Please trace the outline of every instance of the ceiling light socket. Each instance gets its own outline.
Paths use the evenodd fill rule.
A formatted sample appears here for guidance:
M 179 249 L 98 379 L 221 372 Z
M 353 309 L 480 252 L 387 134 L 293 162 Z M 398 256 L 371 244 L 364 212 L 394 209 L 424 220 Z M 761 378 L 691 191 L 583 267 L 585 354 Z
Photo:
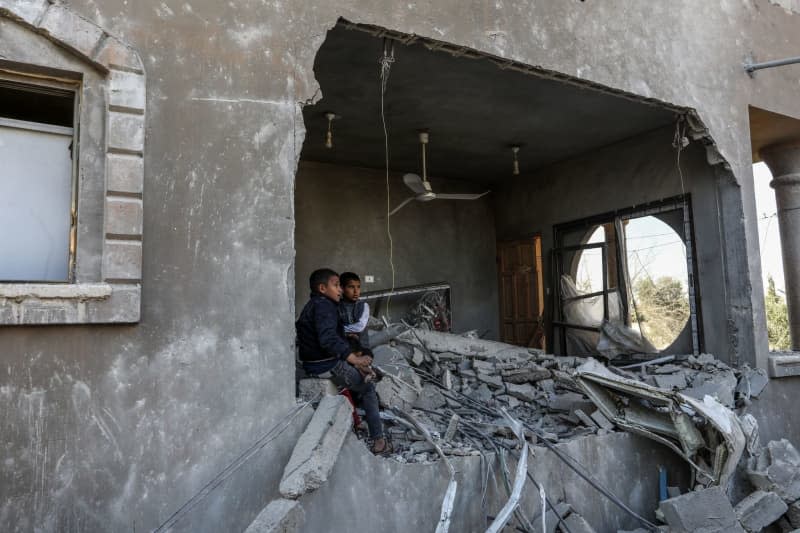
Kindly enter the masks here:
M 512 175 L 519 175 L 520 173 L 518 157 L 517 155 L 521 147 L 517 145 L 512 145 L 511 148 L 513 155 L 513 166 Z
M 328 122 L 328 126 L 326 134 L 325 143 L 325 147 L 329 149 L 333 148 L 332 133 L 332 121 L 339 118 L 334 112 L 325 112 L 325 116 Z

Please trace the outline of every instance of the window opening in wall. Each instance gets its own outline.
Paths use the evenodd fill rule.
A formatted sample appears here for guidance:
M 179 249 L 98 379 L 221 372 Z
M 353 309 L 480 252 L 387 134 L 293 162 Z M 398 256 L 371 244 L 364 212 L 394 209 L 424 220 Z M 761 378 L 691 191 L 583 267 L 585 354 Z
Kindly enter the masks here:
M 76 240 L 76 186 L 75 173 L 76 89 L 67 84 L 21 80 L 15 77 L 0 77 L 0 160 L 2 164 L 2 178 L 0 182 L 0 225 L 4 230 L 0 235 L 0 281 L 71 282 Z
M 669 203 L 645 209 L 633 209 L 562 226 L 556 229 L 556 241 L 560 245 L 554 252 L 554 285 L 560 288 L 555 298 L 555 328 L 559 330 L 558 340 L 561 353 L 580 354 L 584 355 L 598 353 L 611 357 L 653 354 L 660 352 L 691 351 L 698 353 L 700 342 L 693 283 L 694 260 L 691 251 L 691 221 L 687 202 Z
M 686 325 L 690 315 L 688 291 L 688 277 L 685 242 L 668 224 L 653 216 L 629 219 L 625 225 L 625 246 L 627 265 L 630 281 L 630 293 L 629 320 L 659 351 L 668 348 L 677 338 Z
M 770 351 L 781 351 L 790 350 L 791 346 L 782 253 L 779 231 L 777 205 L 774 191 L 770 186 L 773 176 L 765 163 L 760 162 L 753 165 L 755 199 L 758 216 L 758 227 L 762 274 L 765 297 L 765 306 L 769 346 Z

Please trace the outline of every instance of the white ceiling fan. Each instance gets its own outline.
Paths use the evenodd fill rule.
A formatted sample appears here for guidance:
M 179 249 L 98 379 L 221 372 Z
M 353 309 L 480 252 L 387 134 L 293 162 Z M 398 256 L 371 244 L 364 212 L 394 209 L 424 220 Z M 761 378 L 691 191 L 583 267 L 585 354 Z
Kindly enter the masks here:
M 422 202 L 426 202 L 438 199 L 445 200 L 475 200 L 491 192 L 487 191 L 477 194 L 454 194 L 436 193 L 432 191 L 431 185 L 427 178 L 426 163 L 426 148 L 429 138 L 428 132 L 419 132 L 419 140 L 421 145 L 422 157 L 422 177 L 416 174 L 408 173 L 403 176 L 403 180 L 405 184 L 415 195 L 408 198 L 401 203 L 390 212 L 388 216 L 392 216 L 409 203 L 414 200 Z

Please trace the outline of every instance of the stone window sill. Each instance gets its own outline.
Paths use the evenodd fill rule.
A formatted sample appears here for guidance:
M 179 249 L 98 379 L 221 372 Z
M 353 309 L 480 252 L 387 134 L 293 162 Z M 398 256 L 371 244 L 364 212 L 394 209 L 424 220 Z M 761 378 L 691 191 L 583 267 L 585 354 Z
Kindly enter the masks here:
M 780 352 L 770 354 L 768 358 L 768 373 L 771 378 L 780 378 L 800 375 L 800 352 Z
M 70 284 L 5 283 L 0 283 L 0 325 L 90 324 L 97 323 L 134 323 L 140 320 L 140 306 L 141 288 L 140 284 L 120 284 L 98 283 Z

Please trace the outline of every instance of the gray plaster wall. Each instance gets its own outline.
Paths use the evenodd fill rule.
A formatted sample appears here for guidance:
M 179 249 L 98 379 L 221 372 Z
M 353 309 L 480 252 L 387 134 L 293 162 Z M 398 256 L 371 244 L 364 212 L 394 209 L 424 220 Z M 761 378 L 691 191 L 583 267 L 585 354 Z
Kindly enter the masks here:
M 800 377 L 786 377 L 778 379 L 770 379 L 769 383 L 764 390 L 744 411 L 753 415 L 759 423 L 759 434 L 761 442 L 764 446 L 770 441 L 786 438 L 796 446 L 800 445 L 800 410 L 796 409 L 798 391 L 800 387 Z
M 379 530 L 388 532 L 433 531 L 439 519 L 442 501 L 449 479 L 446 466 L 440 462 L 432 464 L 402 464 L 372 455 L 351 435 L 346 441 L 328 482 L 315 492 L 307 494 L 300 499 L 306 515 L 304 530 L 310 533 L 322 531 L 337 532 Z M 665 447 L 631 434 L 614 433 L 601 437 L 580 438 L 558 445 L 561 450 L 589 469 L 595 478 L 636 512 L 652 521 L 658 499 L 658 468 L 665 467 L 670 485 L 686 488 L 689 478 L 688 465 Z M 600 533 L 637 529 L 637 521 L 626 514 L 565 466 L 551 451 L 538 445 L 529 459 L 528 470 L 536 481 L 541 484 L 552 502 L 568 502 Z M 488 465 L 482 466 L 480 456 L 453 459 L 458 485 L 450 530 L 462 532 L 485 531 L 488 524 L 486 515 L 495 516 L 508 499 L 497 458 L 489 454 Z M 530 520 L 540 510 L 538 490 L 528 481 L 525 486 L 520 507 Z M 486 505 L 481 505 L 485 467 L 492 469 L 486 485 Z M 508 456 L 508 466 L 512 484 L 517 462 Z
M 466 2 L 396 3 L 384 1 L 250 0 L 235 2 L 152 0 L 70 0 L 64 4 L 134 46 L 144 60 L 148 83 L 145 166 L 142 319 L 136 326 L 7 327 L 0 330 L 0 436 L 4 459 L 0 473 L 0 530 L 138 530 L 156 527 L 284 415 L 293 404 L 294 234 L 294 173 L 304 134 L 299 105 L 319 97 L 312 69 L 315 52 L 338 17 L 424 35 L 697 110 L 742 187 L 731 192 L 741 207 L 744 256 L 732 283 L 742 295 L 756 348 L 767 352 L 748 132 L 747 104 L 800 118 L 796 66 L 760 73 L 752 80 L 739 67 L 751 50 L 759 59 L 795 56 L 800 19 L 767 1 L 677 2 Z M 194 511 L 210 523 L 220 523 L 232 509 L 223 505 Z M 246 485 L 228 485 L 234 495 L 253 488 Z
M 672 142 L 673 130 L 667 127 L 516 178 L 505 185 L 495 196 L 498 239 L 512 239 L 536 233 L 542 234 L 547 314 L 552 313 L 552 296 L 554 289 L 550 254 L 554 246 L 552 226 L 680 195 L 685 191 L 691 198 L 694 221 L 698 270 L 697 285 L 700 293 L 705 350 L 724 360 L 731 361 L 737 352 L 732 352 L 726 328 L 727 306 L 724 257 L 721 252 L 723 237 L 718 219 L 720 209 L 717 191 L 719 185 L 715 170 L 706 161 L 704 148 L 696 144 L 689 146 L 681 155 L 682 186 Z M 739 226 L 740 236 L 745 229 Z
M 395 287 L 447 281 L 450 285 L 454 331 L 477 330 L 488 338 L 497 338 L 499 318 L 497 284 L 495 227 L 492 201 L 487 196 L 475 201 L 452 201 L 412 202 L 390 218 L 394 255 Z M 301 161 L 296 178 L 295 206 L 296 228 L 295 235 L 297 280 L 295 288 L 297 314 L 308 299 L 308 277 L 314 269 L 326 266 L 340 272 L 355 271 L 362 277 L 362 292 L 391 288 L 391 273 L 386 217 L 386 177 L 383 171 Z M 390 173 L 390 189 L 392 209 L 412 194 L 401 181 L 402 173 Z M 437 192 L 475 192 L 481 187 L 456 181 L 432 178 Z M 375 275 L 375 284 L 364 283 L 364 274 Z M 391 318 L 401 318 L 394 312 Z

